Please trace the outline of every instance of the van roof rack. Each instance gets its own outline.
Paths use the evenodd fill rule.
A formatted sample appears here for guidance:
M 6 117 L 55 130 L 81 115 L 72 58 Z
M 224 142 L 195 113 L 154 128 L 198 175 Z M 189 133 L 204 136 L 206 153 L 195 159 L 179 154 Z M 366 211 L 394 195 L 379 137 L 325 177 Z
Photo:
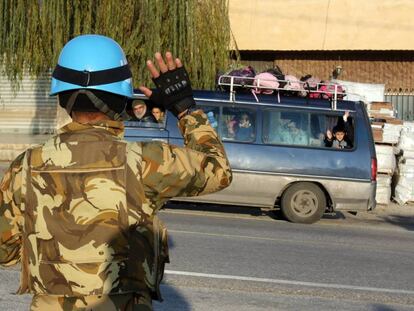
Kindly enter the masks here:
M 218 79 L 218 86 L 225 86 L 229 87 L 229 101 L 235 102 L 236 89 L 239 88 L 246 89 L 250 89 L 255 96 L 254 90 L 263 89 L 261 90 L 287 91 L 292 91 L 303 92 L 307 95 L 312 93 L 319 94 L 326 94 L 331 101 L 331 109 L 336 111 L 337 107 L 337 101 L 343 99 L 341 98 L 347 94 L 344 92 L 339 92 L 338 89 L 339 84 L 331 82 L 332 83 L 317 83 L 316 89 L 312 90 L 308 87 L 306 82 L 300 81 L 294 82 L 300 84 L 302 88 L 298 89 L 294 88 L 290 89 L 278 87 L 264 86 L 260 84 L 267 81 L 270 82 L 276 82 L 274 80 L 264 79 L 249 77 L 235 76 L 225 75 L 221 75 Z M 293 81 L 287 80 L 279 80 L 278 78 L 277 82 L 281 83 L 286 83 L 286 85 L 291 85 Z M 323 86 L 327 86 L 331 88 L 333 87 L 333 91 L 326 91 L 319 89 Z

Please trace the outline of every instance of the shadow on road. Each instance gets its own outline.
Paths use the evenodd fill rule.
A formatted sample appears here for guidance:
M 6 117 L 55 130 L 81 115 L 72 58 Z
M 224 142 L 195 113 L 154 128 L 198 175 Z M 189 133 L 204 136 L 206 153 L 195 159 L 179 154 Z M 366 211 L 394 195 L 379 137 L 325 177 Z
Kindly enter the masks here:
M 374 304 L 370 307 L 372 307 L 372 311 L 396 311 L 399 309 L 392 308 L 388 306 L 381 304 Z
M 338 221 L 357 224 L 362 223 L 369 225 L 377 225 L 384 224 L 402 228 L 410 231 L 414 231 L 414 213 L 410 213 L 394 212 L 392 208 L 387 209 L 389 210 L 362 212 L 343 212 L 339 211 L 330 213 L 325 213 L 322 219 L 327 220 Z M 175 202 L 170 202 L 165 206 L 169 210 L 183 210 L 194 211 L 213 212 L 227 214 L 237 214 L 247 216 L 253 216 L 257 217 L 266 216 L 275 220 L 286 220 L 278 207 L 273 209 L 243 206 L 224 205 L 201 203 L 183 202 L 173 201 Z
M 227 205 L 210 204 L 204 203 L 199 203 L 179 202 L 173 201 L 175 202 L 169 202 L 166 206 L 167 209 L 172 210 L 177 209 L 182 210 L 197 211 L 214 212 L 228 214 L 235 214 L 255 216 L 268 216 L 275 219 L 280 220 L 284 219 L 279 209 L 265 209 L 254 207 L 243 206 Z
M 262 216 L 267 216 L 275 220 L 282 220 L 286 221 L 279 207 L 271 208 L 264 208 L 244 206 L 226 205 L 199 203 L 181 202 L 176 201 L 172 202 L 167 202 L 166 208 L 171 210 L 178 209 L 180 210 L 197 211 L 214 212 L 228 214 L 235 214 L 255 216 L 257 217 Z M 347 219 L 346 215 L 340 212 L 335 213 L 325 213 L 322 219 Z
M 331 215 L 326 215 L 322 218 L 327 219 L 348 219 L 355 223 L 362 223 L 374 225 L 384 224 L 402 228 L 408 231 L 414 231 L 414 214 L 411 212 L 393 212 L 391 207 L 389 211 L 372 211 L 355 213 L 343 212 L 337 212 Z
M 391 214 L 390 215 L 384 216 L 380 216 L 380 219 L 385 222 L 405 229 L 410 231 L 414 231 L 414 217 L 412 216 L 400 215 L 394 214 L 396 215 Z
M 161 292 L 164 300 L 162 303 L 155 301 L 153 305 L 155 311 L 167 310 L 170 311 L 188 311 L 192 310 L 190 305 L 187 300 L 180 292 L 177 288 L 175 288 L 168 284 L 161 284 Z

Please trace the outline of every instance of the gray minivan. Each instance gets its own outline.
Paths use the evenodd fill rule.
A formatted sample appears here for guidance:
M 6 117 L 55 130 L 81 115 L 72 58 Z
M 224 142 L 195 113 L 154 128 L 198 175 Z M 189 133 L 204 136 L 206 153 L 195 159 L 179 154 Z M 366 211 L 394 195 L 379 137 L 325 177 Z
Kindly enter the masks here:
M 217 193 L 191 198 L 177 198 L 178 200 L 208 203 L 240 205 L 272 208 L 279 206 L 283 214 L 289 221 L 301 223 L 312 223 L 318 221 L 325 212 L 369 210 L 375 208 L 376 178 L 377 165 L 374 144 L 369 119 L 363 102 L 335 100 L 334 106 L 331 100 L 287 96 L 261 95 L 254 96 L 248 92 L 235 95 L 220 91 L 195 91 L 194 95 L 198 107 L 204 110 L 223 141 L 233 172 L 233 182 L 229 187 Z M 155 140 L 183 146 L 183 140 L 177 126 L 177 119 L 168 112 L 161 124 L 125 122 L 125 139 L 130 140 Z M 346 148 L 335 148 L 326 143 L 326 134 L 328 130 L 332 131 L 342 120 L 345 112 L 349 112 Z M 145 100 L 143 95 L 137 93 L 137 98 Z

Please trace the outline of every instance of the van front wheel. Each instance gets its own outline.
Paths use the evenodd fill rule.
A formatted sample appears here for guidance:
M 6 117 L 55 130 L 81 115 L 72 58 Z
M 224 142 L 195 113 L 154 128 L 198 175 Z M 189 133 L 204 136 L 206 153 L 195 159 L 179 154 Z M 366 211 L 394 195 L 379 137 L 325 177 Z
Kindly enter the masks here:
M 281 210 L 286 219 L 295 223 L 303 223 L 310 224 L 320 220 L 325 211 L 326 207 L 326 199 L 324 194 L 320 188 L 315 184 L 306 182 L 307 183 L 297 183 L 291 186 L 283 193 L 281 203 Z

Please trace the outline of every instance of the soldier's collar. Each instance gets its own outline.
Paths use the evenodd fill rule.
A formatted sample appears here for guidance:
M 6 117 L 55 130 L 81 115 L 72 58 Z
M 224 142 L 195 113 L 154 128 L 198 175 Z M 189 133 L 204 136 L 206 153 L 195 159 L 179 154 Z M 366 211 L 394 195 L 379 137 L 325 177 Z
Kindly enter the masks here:
M 72 122 L 57 130 L 57 133 L 60 134 L 68 132 L 80 131 L 92 128 L 98 128 L 106 130 L 111 134 L 118 137 L 123 138 L 124 134 L 124 125 L 122 121 L 106 120 L 104 121 L 99 121 L 95 123 L 82 124 L 77 122 Z

